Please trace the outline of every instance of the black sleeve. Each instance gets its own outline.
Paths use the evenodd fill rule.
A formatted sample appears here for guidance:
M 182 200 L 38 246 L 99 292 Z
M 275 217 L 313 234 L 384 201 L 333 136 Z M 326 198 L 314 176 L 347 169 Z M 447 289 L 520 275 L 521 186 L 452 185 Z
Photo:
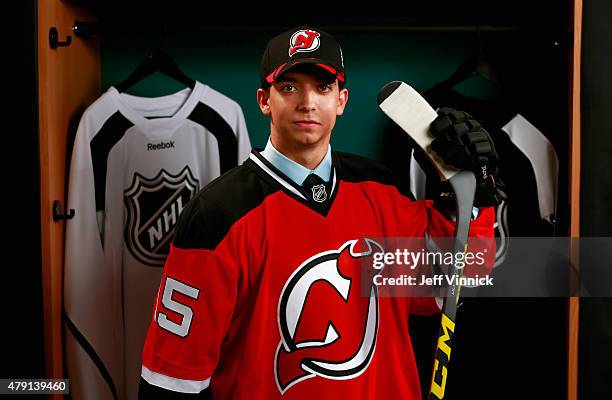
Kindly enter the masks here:
M 181 393 L 161 388 L 150 384 L 141 377 L 140 380 L 138 398 L 141 400 L 149 399 L 164 400 L 211 400 L 211 394 L 210 387 L 197 394 Z

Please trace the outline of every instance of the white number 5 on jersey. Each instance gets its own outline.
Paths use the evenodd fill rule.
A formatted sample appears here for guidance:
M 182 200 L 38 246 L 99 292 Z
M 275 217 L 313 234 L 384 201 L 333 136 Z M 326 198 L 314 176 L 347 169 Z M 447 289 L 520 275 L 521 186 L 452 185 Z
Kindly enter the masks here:
M 191 308 L 172 299 L 174 290 L 197 301 L 200 290 L 167 276 L 163 292 L 162 303 L 165 308 L 174 312 L 182 316 L 182 322 L 178 324 L 168 319 L 166 314 L 159 312 L 157 316 L 157 322 L 160 327 L 183 338 L 188 335 L 193 316 L 193 312 Z

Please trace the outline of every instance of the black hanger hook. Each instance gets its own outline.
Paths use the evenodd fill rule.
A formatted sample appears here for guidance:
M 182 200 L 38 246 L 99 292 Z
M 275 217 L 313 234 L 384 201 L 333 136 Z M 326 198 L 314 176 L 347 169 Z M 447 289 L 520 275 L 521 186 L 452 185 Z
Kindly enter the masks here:
M 59 35 L 58 31 L 56 27 L 51 27 L 49 30 L 49 44 L 51 48 L 51 49 L 55 49 L 58 47 L 66 47 L 70 45 L 72 41 L 71 35 L 67 35 L 66 40 L 64 41 L 60 41 L 59 39 Z
M 58 200 L 54 200 L 53 204 L 52 211 L 53 220 L 56 222 L 60 220 L 69 220 L 73 218 L 75 214 L 75 210 L 74 209 L 70 209 L 68 213 L 69 214 L 63 214 L 62 211 L 62 206 L 60 201 Z

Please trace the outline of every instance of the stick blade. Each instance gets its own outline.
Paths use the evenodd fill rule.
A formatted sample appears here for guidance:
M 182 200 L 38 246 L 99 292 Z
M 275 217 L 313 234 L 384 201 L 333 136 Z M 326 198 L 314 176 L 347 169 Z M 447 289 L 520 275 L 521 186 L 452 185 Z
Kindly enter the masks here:
M 438 173 L 442 179 L 448 180 L 458 173 L 458 169 L 445 164 L 436 153 L 432 150 L 430 145 L 433 139 L 429 131 L 431 122 L 437 117 L 437 113 L 417 91 L 407 84 L 401 81 L 392 81 L 384 86 L 379 92 L 378 97 L 378 104 L 382 111 L 412 138 L 412 139 L 425 153 L 435 166 Z

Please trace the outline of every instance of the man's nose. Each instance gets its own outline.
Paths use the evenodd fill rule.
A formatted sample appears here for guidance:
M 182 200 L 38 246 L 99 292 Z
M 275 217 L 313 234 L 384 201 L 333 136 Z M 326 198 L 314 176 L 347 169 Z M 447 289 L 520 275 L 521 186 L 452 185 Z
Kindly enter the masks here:
M 306 89 L 304 90 L 303 90 L 301 98 L 300 97 L 299 109 L 305 111 L 310 111 L 315 109 L 316 107 L 316 91 L 312 89 Z

